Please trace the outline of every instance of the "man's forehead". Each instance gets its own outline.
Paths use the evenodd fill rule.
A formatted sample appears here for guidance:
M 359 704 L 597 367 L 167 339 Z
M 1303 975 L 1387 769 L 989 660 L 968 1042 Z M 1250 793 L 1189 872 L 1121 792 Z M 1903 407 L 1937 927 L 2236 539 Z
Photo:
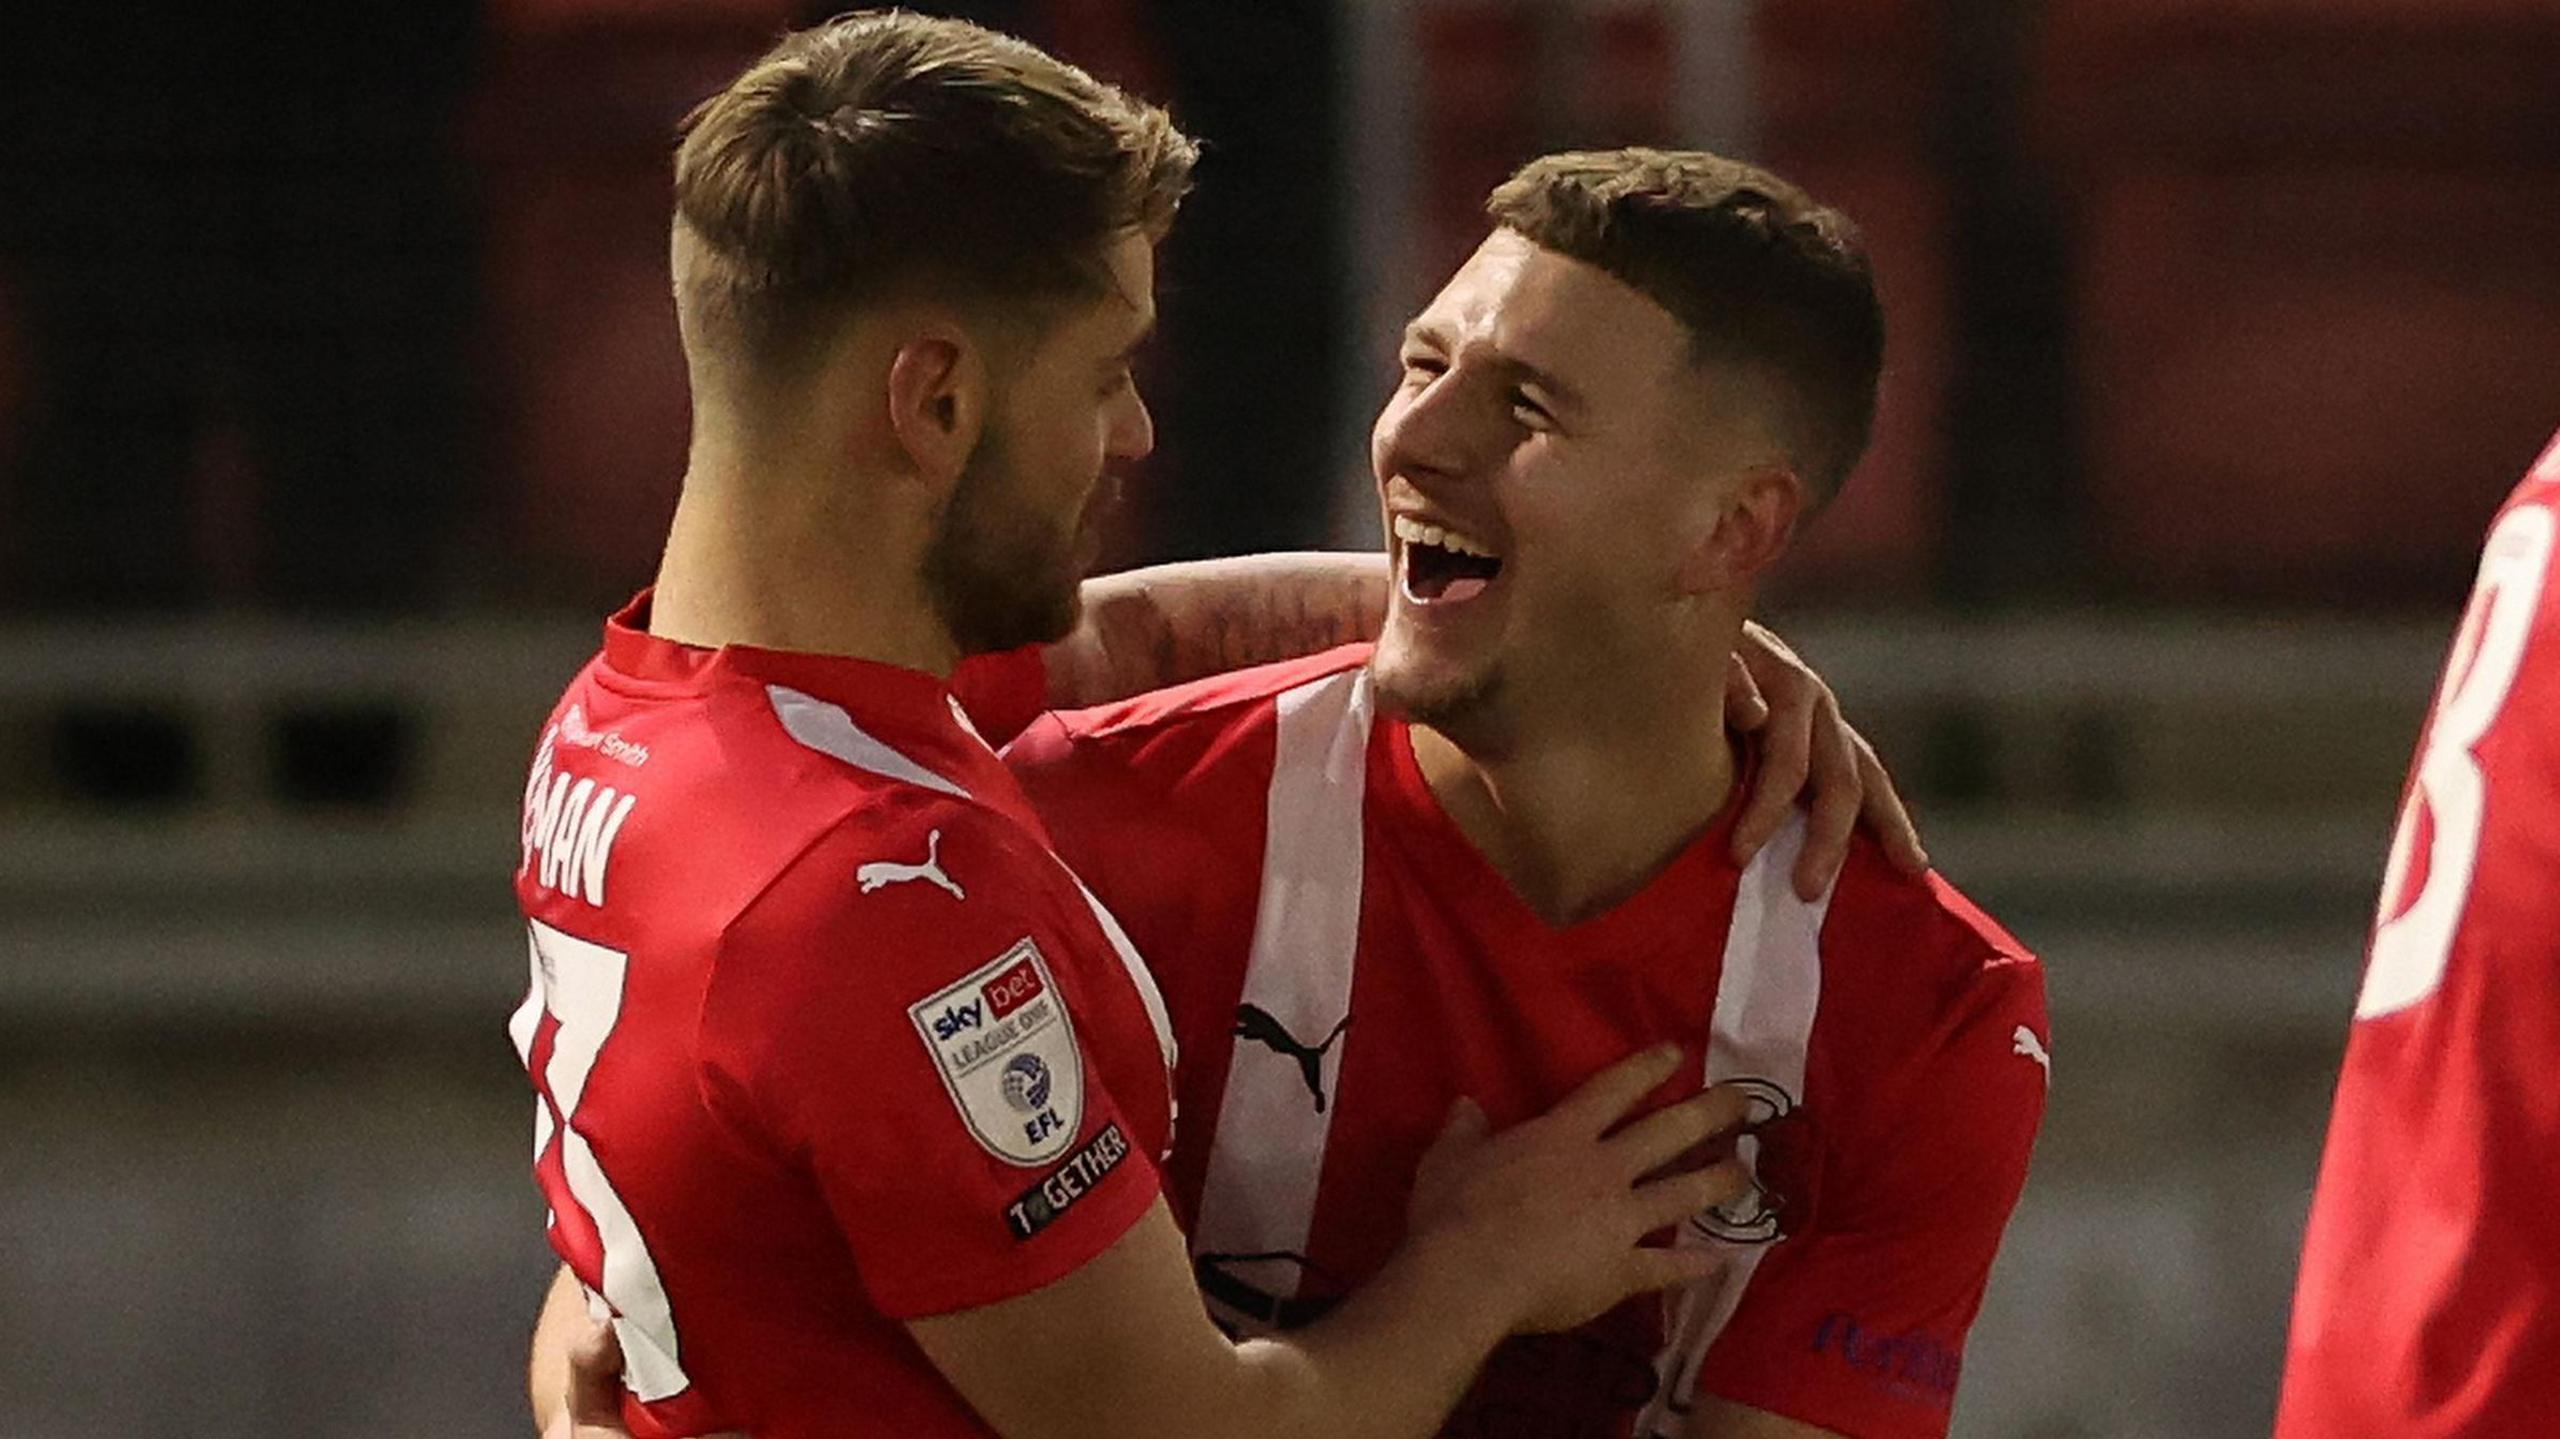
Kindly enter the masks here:
M 1103 252 L 1099 289 L 1047 310 L 1037 343 L 1070 354 L 1096 353 L 1122 358 L 1135 352 L 1151 336 L 1157 321 L 1152 247 L 1141 238 L 1133 245 L 1122 239 L 1113 240 Z
M 1651 336 L 1671 346 L 1685 348 L 1687 335 L 1677 319 L 1646 295 L 1594 265 L 1543 247 L 1516 232 L 1498 228 L 1471 256 L 1414 323 L 1415 330 L 1433 332 L 1451 344 L 1486 343 L 1511 356 L 1535 363 L 1597 363 L 1627 354 L 1631 342 Z
M 1156 321 L 1154 246 L 1145 236 L 1132 232 L 1115 240 L 1106 255 L 1113 290 L 1105 299 L 1116 320 L 1126 323 L 1139 334 L 1152 329 Z

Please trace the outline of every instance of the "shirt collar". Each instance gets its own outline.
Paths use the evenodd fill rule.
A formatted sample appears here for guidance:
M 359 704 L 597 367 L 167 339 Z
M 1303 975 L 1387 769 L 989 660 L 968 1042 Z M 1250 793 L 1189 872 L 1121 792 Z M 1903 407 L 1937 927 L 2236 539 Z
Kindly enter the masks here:
M 876 722 L 941 730 L 954 726 L 958 709 L 946 681 L 924 671 L 853 657 L 734 644 L 711 648 L 687 644 L 648 632 L 653 591 L 644 589 L 604 623 L 603 655 L 610 670 L 642 683 L 696 689 L 728 674 L 763 685 L 779 685 L 840 706 Z

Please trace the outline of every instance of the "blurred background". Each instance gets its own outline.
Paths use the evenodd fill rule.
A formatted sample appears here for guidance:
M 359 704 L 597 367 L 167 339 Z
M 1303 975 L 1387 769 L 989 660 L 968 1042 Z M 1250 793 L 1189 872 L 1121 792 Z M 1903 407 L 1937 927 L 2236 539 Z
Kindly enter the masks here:
M 1524 157 L 1565 146 L 1677 141 L 1761 159 L 1851 213 L 1869 234 L 1893 333 L 1875 451 L 1791 562 L 1770 614 L 1827 671 L 1916 800 L 1939 862 L 2049 959 L 2060 1071 L 2036 1172 L 1969 1353 L 1956 1432 L 1991 1439 L 2261 1436 L 2271 1417 L 2296 1246 L 2401 775 L 2489 513 L 2560 421 L 2560 3 L 2518 0 L 993 0 L 957 6 L 1170 103 L 1210 150 L 1167 263 L 1167 336 L 1145 376 L 1163 434 L 1115 541 L 1122 562 L 1373 540 L 1362 447 L 1400 323 L 1478 238 L 1481 194 Z M 648 579 L 682 464 L 686 412 L 663 260 L 674 121 L 804 13 L 782 0 L 452 0 L 295 6 L 215 1 L 14 15 L 0 59 L 0 1355 L 0 1429 L 12 1435 L 523 1434 L 520 1344 L 548 1265 L 526 1166 L 528 1099 L 502 1028 L 525 973 L 508 887 L 526 747 L 606 610 Z

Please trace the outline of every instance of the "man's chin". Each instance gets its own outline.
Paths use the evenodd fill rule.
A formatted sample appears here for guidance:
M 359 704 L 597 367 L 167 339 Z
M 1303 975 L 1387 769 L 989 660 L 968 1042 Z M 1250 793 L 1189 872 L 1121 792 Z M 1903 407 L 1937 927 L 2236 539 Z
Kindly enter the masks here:
M 1470 665 L 1446 657 L 1417 652 L 1417 648 L 1391 629 L 1380 641 L 1369 667 L 1378 702 L 1388 711 L 1412 723 L 1441 727 L 1484 709 L 1497 687 L 1498 676 L 1490 665 Z
M 1028 616 L 1007 638 L 1007 642 L 994 647 L 999 650 L 1011 650 L 1030 645 L 1051 645 L 1067 639 L 1076 629 L 1081 615 L 1080 601 L 1071 598 L 1067 601 L 1045 608 L 1036 619 Z
M 1068 585 L 1063 598 L 1050 607 L 1038 634 L 1022 643 L 1048 645 L 1065 640 L 1078 628 L 1083 616 L 1081 582 Z
M 965 654 L 1001 653 L 1028 645 L 1057 643 L 1075 631 L 1082 614 L 1081 586 L 1071 583 L 1062 590 L 1041 597 L 1017 596 L 1008 601 L 984 592 L 955 603 L 946 599 L 943 608 L 945 621 L 958 647 Z

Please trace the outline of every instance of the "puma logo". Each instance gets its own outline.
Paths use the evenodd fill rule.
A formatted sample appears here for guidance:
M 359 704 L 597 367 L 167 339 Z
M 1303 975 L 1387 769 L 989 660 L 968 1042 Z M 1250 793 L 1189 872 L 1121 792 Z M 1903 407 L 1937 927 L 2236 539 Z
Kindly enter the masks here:
M 2034 1032 L 2026 1025 L 2018 1025 L 2014 1031 L 2012 1049 L 2014 1054 L 2029 1058 L 2044 1070 L 2049 1080 L 2051 1069 L 2051 1062 L 2049 1054 Z
M 1275 1018 L 1257 1006 L 1248 1003 L 1239 1005 L 1235 1026 L 1232 1033 L 1235 1037 L 1252 1040 L 1296 1061 L 1319 1114 L 1326 1112 L 1328 1101 L 1321 1084 L 1320 1068 L 1324 1055 L 1347 1030 L 1352 1018 L 1347 1014 L 1321 1043 L 1311 1047 L 1298 1040 Z
M 927 859 L 921 864 L 912 865 L 888 861 L 868 863 L 858 868 L 856 876 L 860 893 L 868 894 L 892 884 L 920 880 L 936 885 L 958 899 L 965 900 L 965 890 L 938 865 L 940 832 L 937 828 L 929 834 Z

